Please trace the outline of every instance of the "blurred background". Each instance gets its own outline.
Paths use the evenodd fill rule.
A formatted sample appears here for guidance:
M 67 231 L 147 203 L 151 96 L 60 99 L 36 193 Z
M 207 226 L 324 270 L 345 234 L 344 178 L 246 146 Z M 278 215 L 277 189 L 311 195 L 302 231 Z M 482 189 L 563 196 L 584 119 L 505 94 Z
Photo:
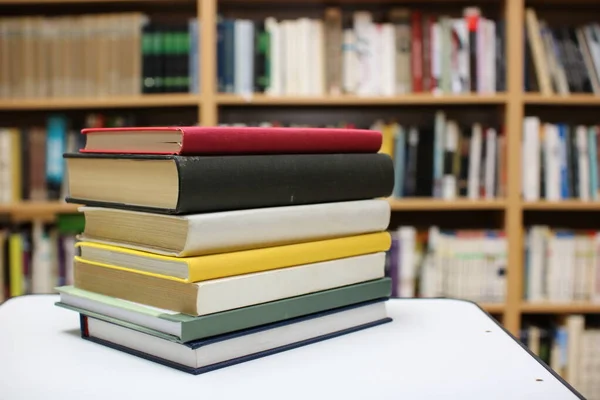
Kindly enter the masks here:
M 393 297 L 454 297 L 475 301 L 590 399 L 600 398 L 600 207 L 599 194 L 600 4 L 593 0 L 485 0 L 473 1 L 331 0 L 293 1 L 271 0 L 0 0 L 0 303 L 10 297 L 33 293 L 52 293 L 54 286 L 71 283 L 73 243 L 85 224 L 75 205 L 65 203 L 63 152 L 82 148 L 81 128 L 162 125 L 301 126 L 374 128 L 385 136 L 382 150 L 394 159 L 396 182 L 391 202 L 393 246 L 388 253 L 387 271 L 394 281 Z

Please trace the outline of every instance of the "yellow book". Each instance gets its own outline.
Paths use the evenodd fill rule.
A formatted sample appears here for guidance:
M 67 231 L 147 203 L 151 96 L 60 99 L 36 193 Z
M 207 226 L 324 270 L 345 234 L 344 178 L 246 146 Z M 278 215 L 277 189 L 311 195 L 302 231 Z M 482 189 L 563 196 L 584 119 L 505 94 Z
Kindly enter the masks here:
M 9 236 L 8 252 L 9 260 L 9 283 L 10 295 L 11 297 L 23 295 L 24 294 L 23 285 L 23 264 L 22 259 L 23 255 L 22 250 L 22 236 L 18 233 L 14 233 Z
M 80 256 L 74 258 L 79 261 L 89 261 L 107 268 L 117 269 L 186 283 L 195 282 L 295 266 L 385 251 L 389 249 L 391 241 L 388 231 L 368 234 L 273 247 L 193 257 L 180 258 L 161 255 L 113 246 L 89 242 L 80 242 L 76 244 L 80 251 Z
M 380 149 L 380 153 L 384 153 L 389 155 L 390 157 L 394 158 L 394 134 L 397 128 L 397 124 L 388 124 L 383 125 L 381 130 L 382 136 L 382 144 Z

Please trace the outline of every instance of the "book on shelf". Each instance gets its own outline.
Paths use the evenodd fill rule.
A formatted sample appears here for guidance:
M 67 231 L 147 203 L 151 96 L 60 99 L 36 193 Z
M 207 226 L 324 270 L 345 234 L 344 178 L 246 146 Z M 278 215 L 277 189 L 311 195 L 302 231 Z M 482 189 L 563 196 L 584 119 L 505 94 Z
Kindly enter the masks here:
M 524 299 L 531 302 L 552 302 L 567 303 L 575 301 L 583 302 L 600 301 L 600 272 L 598 268 L 600 233 L 593 231 L 575 231 L 563 229 L 552 229 L 547 226 L 531 226 L 527 233 L 526 240 L 524 278 Z
M 83 229 L 83 216 L 60 216 L 55 224 L 44 224 L 38 220 L 31 223 L 0 227 L 0 303 L 8 298 L 25 294 L 35 294 L 54 293 L 55 286 L 73 284 L 73 258 L 75 254 L 75 237 Z
M 525 201 L 536 201 L 542 199 L 550 201 L 558 201 L 570 199 L 575 199 L 583 201 L 598 201 L 600 188 L 598 182 L 599 171 L 598 154 L 600 143 L 598 136 L 600 130 L 598 126 L 578 124 L 573 125 L 562 123 L 555 124 L 542 122 L 538 117 L 531 116 L 524 118 L 523 126 L 522 149 L 523 162 L 522 167 L 522 194 Z
M 536 11 L 532 8 L 527 8 L 526 13 L 525 27 L 526 41 L 524 48 L 525 54 L 525 69 L 524 90 L 530 92 L 539 92 L 545 95 L 559 94 L 566 95 L 573 93 L 592 93 L 600 96 L 600 24 L 592 23 L 577 25 L 570 25 L 564 24 L 552 26 L 542 19 L 538 18 Z
M 477 302 L 496 303 L 503 303 L 506 295 L 507 241 L 504 232 L 488 230 L 441 230 L 433 225 L 427 232 L 419 232 L 414 226 L 402 226 L 391 232 L 392 242 L 386 258 L 386 275 L 392 279 L 392 297 L 445 297 L 465 299 Z
M 276 20 L 273 16 L 260 20 L 220 18 L 217 27 L 217 80 L 219 92 L 246 95 L 258 92 L 275 96 L 288 95 L 313 96 L 348 94 L 367 96 L 391 96 L 412 93 L 457 94 L 470 92 L 488 94 L 505 90 L 505 44 L 504 22 L 484 18 L 478 8 L 466 8 L 463 16 L 453 17 L 413 9 L 393 7 L 383 18 L 376 18 L 370 11 L 343 12 L 339 7 L 328 7 L 325 11 L 322 19 L 306 18 Z
M 461 126 L 455 121 L 447 118 L 443 111 L 438 111 L 431 126 L 403 125 L 397 122 L 376 121 L 372 128 L 383 132 L 383 142 L 381 151 L 393 157 L 395 169 L 395 181 L 393 194 L 394 198 L 417 197 L 430 197 L 451 200 L 461 197 L 474 200 L 504 197 L 506 189 L 506 138 L 502 129 L 476 123 L 469 126 Z
M 389 154 L 394 163 L 394 186 L 392 197 L 397 198 L 423 197 L 450 200 L 461 198 L 468 198 L 473 200 L 501 198 L 505 196 L 507 179 L 506 170 L 507 165 L 506 136 L 503 127 L 476 123 L 469 126 L 459 125 L 457 121 L 448 118 L 445 112 L 440 110 L 435 113 L 432 125 L 423 125 L 403 124 L 394 119 L 374 121 L 368 128 L 382 133 L 381 153 Z M 273 127 L 289 126 L 298 128 L 310 126 L 306 124 L 285 123 L 280 121 L 264 121 L 258 122 L 224 124 L 220 125 L 241 127 L 250 126 Z M 354 128 L 355 124 L 341 121 L 336 123 L 326 124 L 325 128 Z
M 55 17 L 19 17 L 3 18 L 0 22 L 0 54 L 11 55 L 0 59 L 0 99 L 6 99 L 125 96 L 146 93 L 199 93 L 199 30 L 197 19 L 150 18 L 142 13 L 131 12 L 110 14 Z
M 85 136 L 80 134 L 74 128 L 77 123 L 60 114 L 53 114 L 47 117 L 45 125 L 36 125 L 24 127 L 14 127 L 0 128 L 0 203 L 17 203 L 24 200 L 31 201 L 62 200 L 66 196 L 65 175 L 65 163 L 63 159 L 63 153 L 77 151 L 85 146 Z M 102 114 L 92 113 L 86 115 L 83 122 L 83 126 L 100 128 L 105 126 L 114 127 L 131 125 L 134 121 L 130 115 L 117 115 L 108 117 Z
M 600 400 L 600 328 L 594 319 L 587 321 L 583 315 L 569 315 L 560 323 L 526 322 L 521 332 L 521 341 L 528 346 L 531 351 L 589 400 Z

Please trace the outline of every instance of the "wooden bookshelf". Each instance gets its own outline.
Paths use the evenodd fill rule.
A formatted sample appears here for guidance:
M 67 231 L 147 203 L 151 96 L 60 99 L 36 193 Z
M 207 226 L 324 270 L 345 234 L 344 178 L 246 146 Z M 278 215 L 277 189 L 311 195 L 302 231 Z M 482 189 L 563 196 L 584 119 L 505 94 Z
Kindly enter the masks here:
M 243 96 L 231 94 L 217 94 L 217 105 L 277 105 L 300 106 L 304 105 L 313 106 L 373 106 L 406 105 L 430 105 L 434 106 L 451 105 L 463 105 L 504 104 L 507 99 L 506 94 L 485 95 L 471 94 L 438 96 L 426 93 L 420 93 L 401 96 L 377 97 L 343 95 L 337 96 L 321 96 L 317 97 L 305 96 L 272 96 L 261 94 L 255 94 L 247 96 Z
M 523 97 L 525 105 L 537 105 L 560 106 L 596 106 L 600 105 L 600 96 L 596 96 L 592 94 L 581 94 L 559 95 L 544 95 L 536 93 L 526 93 Z
M 49 201 L 45 202 L 24 202 L 8 204 L 0 204 L 0 218 L 5 215 L 9 220 L 19 222 L 29 221 L 36 219 L 46 221 L 50 221 L 54 220 L 57 214 L 66 214 L 77 213 L 78 205 L 65 203 L 60 201 Z
M 407 111 L 412 106 L 439 108 L 449 106 L 456 110 L 460 107 L 469 107 L 480 112 L 500 114 L 507 133 L 507 153 L 511 156 L 506 173 L 507 185 L 505 199 L 488 201 L 416 199 L 389 200 L 393 211 L 432 211 L 499 211 L 499 218 L 508 238 L 508 257 L 507 294 L 505 304 L 481 304 L 489 313 L 500 314 L 507 329 L 516 335 L 520 331 L 522 314 L 541 313 L 552 314 L 600 312 L 600 304 L 529 304 L 522 301 L 524 264 L 523 259 L 524 214 L 528 211 L 600 211 L 600 202 L 524 202 L 521 198 L 521 134 L 525 107 L 549 106 L 548 112 L 559 111 L 556 107 L 567 106 L 569 111 L 579 107 L 600 106 L 600 96 L 587 95 L 551 96 L 523 92 L 524 71 L 523 67 L 524 21 L 525 0 L 481 0 L 461 2 L 454 7 L 473 5 L 489 6 L 498 4 L 503 12 L 502 18 L 512 22 L 506 32 L 506 80 L 506 92 L 488 95 L 471 94 L 451 95 L 415 94 L 386 97 L 334 96 L 304 97 L 298 96 L 273 97 L 262 94 L 244 96 L 216 93 L 216 62 L 202 62 L 200 77 L 201 94 L 158 94 L 128 97 L 23 99 L 0 100 L 0 111 L 67 110 L 130 108 L 146 108 L 158 111 L 163 108 L 196 107 L 200 125 L 215 125 L 224 120 L 224 116 L 228 111 L 246 106 L 256 109 L 283 106 L 292 107 L 348 107 L 351 113 L 359 108 L 394 107 Z M 174 3 L 195 5 L 197 17 L 201 19 L 200 60 L 216 60 L 216 25 L 219 8 L 263 8 L 288 6 L 290 0 L 119 0 L 0 0 L 0 15 L 4 8 L 19 8 L 18 14 L 24 15 L 32 12 L 34 5 L 45 6 L 67 4 L 88 5 L 88 11 L 93 6 L 101 13 L 103 7 L 113 7 L 123 4 L 132 4 L 142 10 L 148 5 L 156 10 Z M 0 214 L 22 219 L 76 212 L 77 206 L 56 202 L 0 205 Z M 291 2 L 306 7 L 323 7 L 323 0 L 299 1 Z M 332 4 L 369 4 L 369 0 L 337 0 Z M 379 6 L 403 5 L 405 3 L 376 0 Z M 575 0 L 581 4 L 597 5 L 595 0 Z M 554 4 L 567 5 L 566 0 L 550 0 Z M 450 4 L 449 0 L 437 2 L 442 8 Z M 536 0 L 531 5 L 541 7 L 546 3 Z M 6 114 L 3 124 L 10 123 L 10 113 Z M 477 106 L 498 106 L 482 110 Z M 427 4 L 428 9 L 434 10 L 435 5 Z M 421 4 L 417 2 L 411 5 L 417 7 Z
M 540 210 L 555 211 L 600 211 L 600 201 L 586 201 L 588 202 L 573 200 L 566 200 L 562 201 L 546 201 L 524 202 L 522 206 L 524 210 Z
M 0 100 L 0 111 L 27 110 L 58 110 L 83 109 L 135 108 L 173 107 L 190 106 L 198 106 L 200 102 L 200 96 L 192 94 L 150 94 L 152 95 L 130 96 L 98 98 L 94 97 L 72 98 L 23 99 Z
M 542 314 L 591 314 L 595 313 L 600 314 L 600 303 L 573 302 L 575 303 L 523 303 L 521 306 L 521 313 Z
M 462 199 L 449 201 L 424 198 L 409 198 L 405 199 L 391 199 L 389 200 L 392 211 L 409 211 L 414 210 L 431 211 L 476 210 L 503 210 L 507 204 L 505 200 L 474 200 Z
M 487 312 L 491 314 L 500 314 L 504 313 L 506 307 L 505 304 L 501 304 L 501 303 L 497 304 L 491 303 L 479 303 L 479 306 L 485 310 Z

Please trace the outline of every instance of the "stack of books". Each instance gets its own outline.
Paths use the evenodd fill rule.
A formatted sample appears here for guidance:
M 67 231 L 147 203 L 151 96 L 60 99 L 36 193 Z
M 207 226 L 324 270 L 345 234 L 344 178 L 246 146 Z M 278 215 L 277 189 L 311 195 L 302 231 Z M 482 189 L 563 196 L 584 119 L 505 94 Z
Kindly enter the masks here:
M 196 374 L 388 322 L 385 303 L 391 292 L 390 280 L 384 277 L 385 253 L 392 241 L 386 230 L 390 217 L 390 204 L 380 198 L 391 194 L 394 180 L 393 165 L 389 155 L 378 153 L 382 140 L 380 132 L 365 130 L 297 128 L 180 127 L 172 128 L 123 128 L 83 130 L 88 144 L 78 153 L 66 154 L 70 202 L 84 205 L 86 225 L 74 259 L 74 285 L 58 288 L 61 295 L 58 305 L 80 313 L 82 338 Z

